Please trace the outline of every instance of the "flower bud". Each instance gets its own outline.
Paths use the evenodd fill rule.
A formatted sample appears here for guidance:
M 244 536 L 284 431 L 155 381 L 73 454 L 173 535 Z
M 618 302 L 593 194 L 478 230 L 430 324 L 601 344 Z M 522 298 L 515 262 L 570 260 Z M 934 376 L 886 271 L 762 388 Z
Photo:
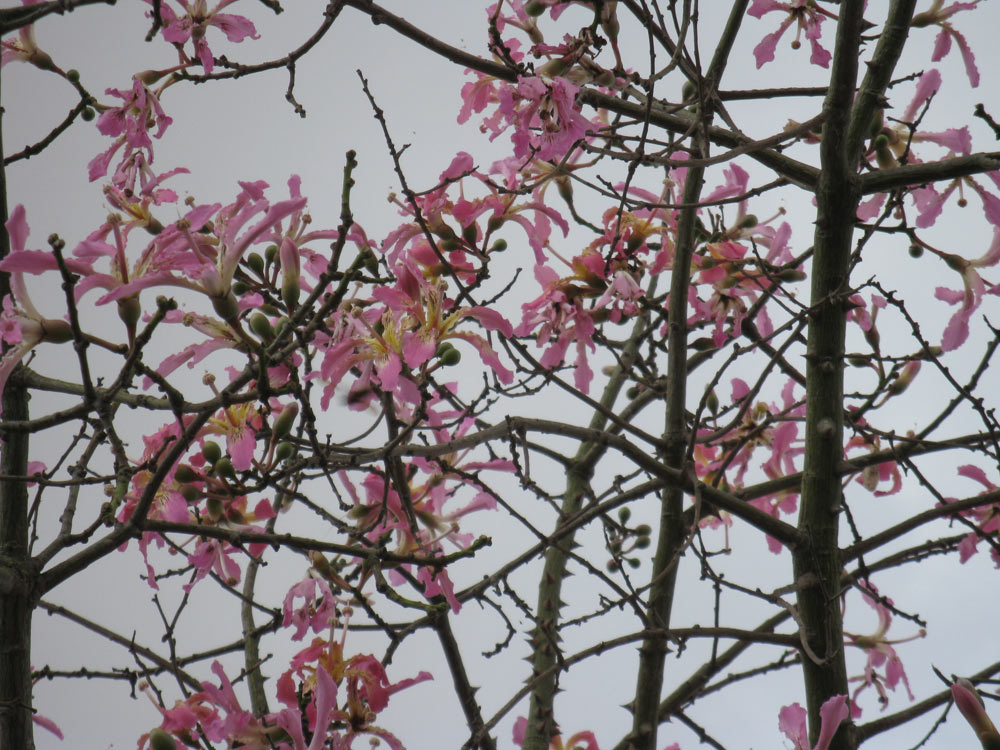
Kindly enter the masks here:
M 149 733 L 149 746 L 150 750 L 177 750 L 177 745 L 175 739 L 163 729 L 155 728 Z
M 884 134 L 879 134 L 874 141 L 874 146 L 877 164 L 881 168 L 885 169 L 897 167 L 899 165 L 894 155 L 889 147 L 889 138 Z
M 289 442 L 285 441 L 278 444 L 275 451 L 275 459 L 280 462 L 288 460 L 295 456 L 295 446 Z
M 201 479 L 201 475 L 190 466 L 186 464 L 179 464 L 175 470 L 174 475 L 175 480 L 182 483 L 188 483 L 197 481 Z
M 205 460 L 209 465 L 213 465 L 221 458 L 222 454 L 220 446 L 216 443 L 212 441 L 205 441 L 202 447 L 202 454 Z
M 917 259 L 921 257 L 924 253 L 924 249 L 921 245 L 913 244 L 908 248 L 908 252 L 911 258 Z
M 215 462 L 213 466 L 213 470 L 217 475 L 231 479 L 236 479 L 236 473 L 232 463 L 228 456 L 223 456 Z
M 490 253 L 498 253 L 503 252 L 507 249 L 508 245 L 507 241 L 503 239 L 497 239 L 493 244 L 490 249 Z
M 272 426 L 272 441 L 277 441 L 286 437 L 290 434 L 299 413 L 299 404 L 293 401 L 292 403 L 284 407 L 280 413 L 275 419 Z
M 451 348 L 443 353 L 439 358 L 439 360 L 443 366 L 456 366 L 461 360 L 461 352 L 455 348 Z
M 267 264 L 273 264 L 278 257 L 279 249 L 276 244 L 270 244 L 265 250 L 265 257 Z
M 263 257 L 258 252 L 250 252 L 245 259 L 248 266 L 253 271 L 259 276 L 263 276 L 265 269 L 265 262 Z
M 627 523 L 631 516 L 631 510 L 627 506 L 619 509 L 618 514 L 619 521 L 623 524 Z
M 73 340 L 73 334 L 72 329 L 69 323 L 63 320 L 51 319 L 46 319 L 41 322 L 41 328 L 42 336 L 41 341 L 49 343 L 63 343 Z
M 80 80 L 80 74 L 78 70 L 74 69 L 71 69 L 66 72 L 66 78 L 69 82 L 74 83 L 78 83 Z
M 239 305 L 235 295 L 229 290 L 227 293 L 221 296 L 215 296 L 211 297 L 213 308 L 222 320 L 228 322 L 233 320 L 239 315 Z
M 984 750 L 997 750 L 1000 746 L 1000 734 L 986 713 L 984 704 L 976 689 L 969 680 L 962 678 L 953 683 L 951 687 L 952 697 L 956 705 L 964 717 L 976 733 Z
M 96 113 L 94 109 L 90 107 L 85 107 L 80 114 L 81 118 L 86 122 L 90 122 L 94 120 L 96 116 Z

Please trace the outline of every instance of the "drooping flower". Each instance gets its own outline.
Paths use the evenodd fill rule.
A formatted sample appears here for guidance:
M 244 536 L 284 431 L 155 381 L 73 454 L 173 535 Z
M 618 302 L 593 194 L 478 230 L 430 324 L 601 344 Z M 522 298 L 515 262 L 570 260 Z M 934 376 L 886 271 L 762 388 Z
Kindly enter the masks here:
M 962 292 L 943 287 L 936 287 L 935 297 L 952 305 L 959 304 L 959 309 L 955 312 L 945 328 L 941 346 L 944 352 L 955 350 L 965 342 L 969 333 L 969 320 L 980 304 L 985 294 L 1000 295 L 1000 285 L 987 285 L 976 269 L 991 267 L 1000 262 L 1000 228 L 995 228 L 993 241 L 989 249 L 982 257 L 972 260 L 968 260 L 954 254 L 943 254 L 943 258 L 948 265 L 961 274 L 964 288 Z
M 800 38 L 803 33 L 810 44 L 812 52 L 810 62 L 825 68 L 829 66 L 832 55 L 818 43 L 822 33 L 821 25 L 825 18 L 837 18 L 833 14 L 821 8 L 815 0 L 791 0 L 787 2 L 779 2 L 775 0 L 755 0 L 746 13 L 758 19 L 769 12 L 784 12 L 786 16 L 775 31 L 765 35 L 755 48 L 754 53 L 758 69 L 774 59 L 777 43 L 792 23 L 796 24 L 796 35 L 790 46 L 795 50 L 801 46 Z
M 936 38 L 931 60 L 937 62 L 944 58 L 950 51 L 953 38 L 959 48 L 971 86 L 976 88 L 979 83 L 979 74 L 973 53 L 964 36 L 954 28 L 948 19 L 959 11 L 975 9 L 979 0 L 968 2 L 955 2 L 943 8 L 944 0 L 932 0 L 931 6 L 928 10 L 914 15 L 910 25 L 920 28 L 935 25 L 941 29 Z
M 861 683 L 852 695 L 851 708 L 852 716 L 860 716 L 861 711 L 856 702 L 857 695 L 868 687 L 874 687 L 884 710 L 888 705 L 889 700 L 886 688 L 894 690 L 901 682 L 911 701 L 914 700 L 903 665 L 902 660 L 892 646 L 926 636 L 926 632 L 922 628 L 915 634 L 906 638 L 891 640 L 885 637 L 892 623 L 891 599 L 885 598 L 879 599 L 873 584 L 867 584 L 872 593 L 863 592 L 864 601 L 876 611 L 878 618 L 878 626 L 871 635 L 858 635 L 845 631 L 848 645 L 852 645 L 862 649 L 868 655 L 863 675 L 850 678 L 850 681 Z M 880 673 L 876 670 L 884 667 L 884 673 Z

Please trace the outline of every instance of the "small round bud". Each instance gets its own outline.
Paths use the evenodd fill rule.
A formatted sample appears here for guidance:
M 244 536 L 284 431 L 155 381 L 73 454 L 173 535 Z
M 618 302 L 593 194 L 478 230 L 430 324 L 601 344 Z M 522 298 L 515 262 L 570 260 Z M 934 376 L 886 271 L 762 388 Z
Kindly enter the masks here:
M 253 252 L 248 254 L 245 260 L 250 269 L 260 276 L 263 276 L 265 268 L 265 262 L 263 257 L 259 253 Z
M 633 557 L 627 559 L 628 565 L 633 569 L 637 569 L 641 566 L 641 561 L 637 558 Z
M 759 220 L 757 216 L 753 214 L 747 214 L 739 223 L 740 228 L 746 229 L 750 229 L 757 226 L 759 224 Z
M 238 280 L 233 282 L 232 289 L 235 295 L 240 296 L 246 294 L 249 290 L 249 286 L 244 282 Z
M 490 250 L 491 253 L 498 253 L 506 251 L 508 247 L 508 244 L 506 240 L 501 238 L 496 240 L 491 247 Z
M 180 464 L 176 469 L 174 475 L 175 480 L 182 483 L 188 483 L 197 481 L 202 478 L 199 473 L 195 471 L 192 467 L 186 464 Z
M 222 452 L 220 446 L 213 441 L 205 441 L 202 447 L 202 454 L 206 462 L 211 465 L 215 464 L 222 456 Z
M 448 350 L 442 355 L 440 356 L 439 360 L 443 366 L 456 366 L 461 360 L 461 352 L 458 350 L 453 348 Z
M 546 9 L 545 4 L 536 0 L 529 0 L 524 6 L 524 10 L 527 15 L 531 17 L 537 17 L 542 15 Z
M 272 264 L 276 262 L 279 254 L 279 250 L 278 245 L 274 244 L 270 244 L 265 250 L 265 256 L 267 264 Z
M 71 69 L 66 72 L 66 79 L 72 83 L 78 83 L 80 80 L 80 74 L 78 70 L 74 69 Z
M 465 241 L 470 244 L 475 244 L 478 238 L 478 227 L 474 222 L 462 228 L 462 236 Z
M 635 542 L 635 547 L 638 549 L 645 549 L 649 547 L 651 543 L 650 536 L 639 536 Z
M 291 443 L 286 441 L 278 444 L 275 450 L 275 457 L 277 461 L 286 461 L 295 456 L 295 446 Z
M 187 503 L 192 504 L 197 502 L 202 498 L 202 493 L 198 488 L 193 485 L 188 484 L 186 485 L 182 485 L 179 491 L 181 495 Z
M 274 339 L 274 331 L 266 315 L 259 312 L 255 312 L 250 317 L 249 322 L 251 330 L 260 338 L 265 341 L 269 342 Z
M 232 463 L 228 456 L 222 456 L 213 464 L 213 471 L 218 475 L 231 479 L 235 479 L 236 473 Z
M 632 386 L 627 389 L 626 394 L 627 398 L 633 400 L 639 396 L 642 390 L 637 386 Z
M 86 122 L 90 122 L 94 120 L 96 116 L 96 113 L 94 109 L 90 107 L 86 107 L 81 111 L 80 115 L 81 119 Z
M 631 510 L 627 506 L 619 509 L 618 514 L 619 521 L 623 524 L 627 523 L 631 516 Z
M 272 427 L 272 440 L 281 440 L 290 434 L 299 413 L 299 404 L 294 402 L 283 408 L 281 412 L 274 421 Z
M 922 257 L 924 253 L 924 249 L 921 245 L 913 244 L 908 248 L 908 252 L 911 257 L 915 259 Z
M 155 728 L 149 733 L 149 744 L 150 750 L 177 750 L 177 745 L 175 739 L 163 729 Z
M 449 341 L 444 341 L 439 344 L 435 353 L 435 356 L 439 357 L 443 356 L 446 352 L 455 348 Z

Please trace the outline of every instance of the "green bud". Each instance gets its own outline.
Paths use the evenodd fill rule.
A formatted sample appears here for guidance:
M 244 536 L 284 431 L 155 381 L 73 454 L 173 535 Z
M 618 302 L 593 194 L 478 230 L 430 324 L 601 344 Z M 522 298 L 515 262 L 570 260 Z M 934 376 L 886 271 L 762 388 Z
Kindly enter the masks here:
M 281 313 L 277 308 L 270 304 L 264 303 L 259 306 L 258 309 L 261 312 L 271 317 L 278 317 Z
M 291 443 L 286 441 L 278 444 L 275 450 L 275 458 L 279 461 L 286 461 L 295 456 L 295 446 Z
M 493 216 L 488 219 L 487 225 L 488 231 L 491 233 L 498 231 L 503 225 L 505 220 L 502 218 L 497 216 Z
M 299 407 L 298 403 L 294 402 L 284 407 L 273 423 L 272 428 L 272 440 L 276 441 L 285 438 L 290 434 L 299 413 Z
M 364 252 L 364 259 L 363 263 L 365 270 L 369 272 L 372 275 L 376 275 L 378 271 L 378 262 L 376 256 L 370 251 Z
M 711 337 L 700 337 L 690 342 L 689 346 L 696 351 L 710 351 L 716 348 L 714 341 Z
M 739 226 L 744 229 L 750 229 L 757 226 L 759 222 L 759 220 L 757 216 L 753 214 L 747 214 L 740 222 Z
M 508 247 L 508 244 L 506 240 L 501 238 L 496 240 L 491 247 L 490 250 L 491 253 L 500 253 L 506 251 Z
M 265 250 L 265 256 L 267 264 L 273 264 L 277 262 L 279 251 L 278 245 L 274 244 L 270 244 Z
M 921 245 L 913 244 L 908 248 L 908 252 L 911 257 L 915 259 L 922 257 L 924 253 L 924 249 Z
M 651 533 L 651 527 L 647 524 L 641 524 L 634 528 L 635 534 L 641 537 L 645 536 L 648 537 Z
M 163 729 L 155 728 L 149 733 L 149 744 L 150 750 L 177 750 L 177 745 L 175 739 Z
M 86 122 L 90 122 L 94 120 L 96 116 L 96 113 L 94 109 L 90 107 L 85 107 L 80 114 L 81 119 Z
M 228 456 L 222 456 L 213 464 L 213 471 L 218 475 L 231 479 L 235 479 L 236 473 L 232 463 Z
M 545 12 L 546 6 L 542 3 L 535 0 L 529 0 L 524 7 L 526 14 L 532 17 L 536 17 L 540 16 Z
M 259 276 L 263 276 L 265 268 L 265 262 L 263 257 L 259 253 L 251 252 L 245 259 L 248 266 Z
M 66 79 L 72 83 L 78 83 L 80 80 L 80 74 L 78 70 L 74 69 L 71 69 L 66 72 Z
M 255 312 L 250 317 L 249 322 L 251 330 L 260 338 L 265 341 L 269 342 L 274 339 L 275 333 L 266 315 L 259 312 Z
M 233 320 L 239 315 L 239 307 L 238 302 L 234 294 L 231 291 L 223 296 L 211 297 L 213 308 L 218 316 L 224 321 L 228 322 Z
M 453 251 L 459 248 L 461 245 L 460 241 L 456 238 L 441 239 L 438 244 L 441 250 L 447 252 Z
M 470 245 L 475 244 L 478 238 L 478 228 L 475 223 L 471 223 L 467 226 L 463 227 L 462 234 L 463 239 Z
M 187 503 L 191 504 L 199 501 L 202 497 L 202 493 L 198 488 L 193 485 L 188 484 L 186 485 L 182 485 L 179 491 L 180 493 Z
M 636 549 L 645 549 L 649 547 L 651 543 L 650 536 L 641 536 L 636 539 L 635 544 Z
M 435 353 L 435 356 L 439 357 L 443 356 L 446 352 L 455 348 L 449 341 L 444 341 L 439 344 Z
M 628 565 L 633 569 L 637 569 L 641 566 L 641 561 L 637 558 L 633 557 L 627 559 Z
M 806 279 L 806 273 L 800 269 L 794 268 L 784 268 L 777 275 L 778 279 L 785 282 L 797 282 Z
M 957 255 L 952 254 L 948 254 L 943 257 L 948 267 L 963 274 L 969 262 Z
M 620 569 L 619 563 L 615 560 L 611 559 L 606 563 L 606 567 L 609 572 L 613 573 Z
M 223 516 L 225 511 L 223 502 L 217 498 L 209 498 L 206 502 L 206 510 L 207 514 L 211 520 L 216 521 L 220 520 Z
M 289 325 L 289 320 L 285 317 L 281 317 L 278 321 L 274 328 L 274 336 L 277 338 L 281 337 L 282 334 Z
M 847 363 L 854 367 L 867 367 L 869 363 L 868 359 L 864 357 L 855 356 L 853 357 L 847 357 Z
M 233 282 L 232 289 L 235 295 L 240 296 L 246 294 L 249 290 L 249 286 L 244 282 L 238 280 Z
M 717 395 L 714 390 L 708 392 L 706 399 L 706 406 L 713 415 L 717 415 L 719 408 L 719 400 Z
M 288 310 L 293 310 L 297 307 L 300 294 L 299 278 L 289 277 L 283 280 L 281 291 L 282 299 Z
M 222 454 L 220 446 L 213 441 L 205 441 L 202 448 L 202 454 L 205 460 L 209 465 L 213 465 L 221 458 Z
M 187 483 L 198 481 L 202 476 L 190 466 L 186 464 L 179 464 L 175 470 L 174 477 L 178 482 Z
M 623 524 L 627 523 L 631 516 L 631 510 L 626 506 L 624 506 L 619 509 L 618 514 L 619 521 Z
M 456 366 L 461 360 L 461 352 L 458 350 L 453 348 L 448 350 L 440 356 L 439 360 L 443 366 Z

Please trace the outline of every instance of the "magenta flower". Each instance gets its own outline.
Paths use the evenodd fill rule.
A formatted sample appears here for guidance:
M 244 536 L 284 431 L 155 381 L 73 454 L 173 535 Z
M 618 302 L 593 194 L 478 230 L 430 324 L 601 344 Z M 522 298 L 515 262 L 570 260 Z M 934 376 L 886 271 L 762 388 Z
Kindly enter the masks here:
M 840 724 L 848 718 L 847 698 L 844 694 L 830 697 L 820 708 L 821 725 L 817 743 L 811 750 L 827 750 Z M 794 750 L 810 750 L 806 720 L 807 712 L 797 702 L 791 705 L 783 707 L 779 713 L 779 728 L 793 743 Z
M 993 241 L 985 256 L 970 261 L 953 254 L 946 254 L 942 256 L 948 265 L 961 273 L 964 287 L 962 292 L 938 286 L 935 291 L 935 297 L 948 303 L 960 305 L 946 326 L 941 345 L 943 351 L 953 351 L 964 343 L 969 334 L 969 319 L 979 306 L 985 294 L 1000 295 L 1000 285 L 991 285 L 987 289 L 987 284 L 978 274 L 977 269 L 995 266 L 1000 260 L 1000 229 L 995 228 Z
M 797 25 L 795 40 L 790 44 L 794 50 L 801 46 L 800 38 L 803 33 L 810 44 L 812 51 L 810 63 L 827 68 L 833 56 L 818 43 L 822 33 L 821 24 L 827 17 L 836 19 L 836 16 L 821 8 L 815 0 L 790 0 L 790 2 L 779 2 L 775 0 L 755 0 L 747 14 L 759 19 L 765 14 L 775 11 L 787 14 L 776 31 L 767 34 L 755 48 L 754 53 L 758 69 L 774 59 L 776 46 L 781 37 L 793 22 Z
M 310 569 L 305 578 L 290 588 L 285 597 L 283 604 L 283 627 L 294 625 L 296 630 L 292 637 L 294 641 L 301 640 L 310 629 L 316 634 L 324 632 L 335 622 L 337 614 L 337 602 L 326 580 L 314 570 Z M 295 599 L 302 598 L 304 603 L 294 608 Z
M 212 11 L 208 11 L 206 0 L 176 0 L 184 12 L 179 15 L 164 1 L 161 5 L 162 34 L 165 40 L 175 45 L 181 52 L 183 61 L 188 62 L 190 58 L 183 54 L 182 48 L 190 39 L 193 43 L 195 56 L 201 63 L 206 74 L 210 74 L 214 67 L 214 57 L 205 38 L 208 27 L 213 26 L 222 31 L 231 42 L 238 43 L 249 37 L 253 39 L 259 38 L 253 23 L 243 16 L 222 13 L 218 12 L 237 0 L 220 0 Z

